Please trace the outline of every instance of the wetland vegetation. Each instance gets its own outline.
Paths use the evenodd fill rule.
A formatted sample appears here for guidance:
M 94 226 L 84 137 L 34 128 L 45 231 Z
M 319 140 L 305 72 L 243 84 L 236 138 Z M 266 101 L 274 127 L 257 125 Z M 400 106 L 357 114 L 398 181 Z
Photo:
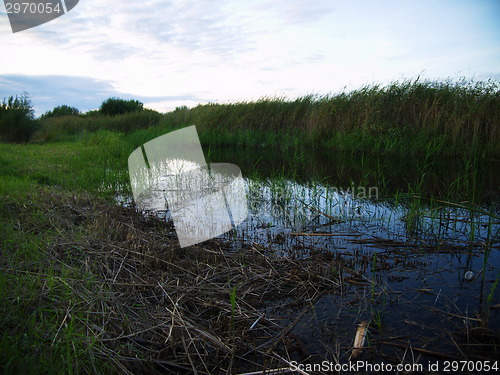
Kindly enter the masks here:
M 350 358 L 376 363 L 407 364 L 449 360 L 496 361 L 500 350 L 500 174 L 500 95 L 497 82 L 421 82 L 417 80 L 382 87 L 374 86 L 326 97 L 311 96 L 291 101 L 273 98 L 250 103 L 210 104 L 160 114 L 130 100 L 129 104 L 137 109 L 113 116 L 95 112 L 84 114 L 63 106 L 37 121 L 27 144 L 0 143 L 0 304 L 1 314 L 0 363 L 3 373 L 173 373 L 239 374 L 291 368 L 291 363 L 347 363 Z M 131 200 L 127 162 L 128 155 L 141 144 L 164 133 L 196 123 L 208 162 L 232 162 L 241 168 L 246 184 L 250 216 L 240 227 L 218 238 L 181 250 L 169 218 L 137 212 Z M 355 337 L 363 333 L 364 348 L 353 348 Z
M 82 116 L 51 117 L 41 122 L 41 130 L 33 136 L 35 141 L 51 141 L 63 139 L 73 139 L 84 132 L 92 132 L 101 129 L 125 132 L 133 136 L 149 139 L 173 129 L 195 124 L 202 142 L 211 145 L 292 148 L 301 146 L 349 152 L 361 152 L 424 156 L 429 153 L 445 155 L 460 155 L 474 153 L 481 157 L 498 157 L 500 153 L 500 131 L 498 125 L 500 121 L 500 89 L 498 81 L 476 82 L 443 82 L 421 81 L 417 80 L 397 82 L 387 86 L 374 85 L 333 95 L 320 96 L 310 95 L 291 101 L 284 98 L 263 98 L 255 102 L 199 105 L 193 108 L 182 107 L 161 116 L 157 112 L 149 110 L 130 112 L 120 116 L 102 116 L 102 112 L 94 111 Z

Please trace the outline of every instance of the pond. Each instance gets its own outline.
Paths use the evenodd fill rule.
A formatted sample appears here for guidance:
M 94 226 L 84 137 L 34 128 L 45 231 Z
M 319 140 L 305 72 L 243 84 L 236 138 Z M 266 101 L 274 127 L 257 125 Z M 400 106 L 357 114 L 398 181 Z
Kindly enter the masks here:
M 273 256 L 295 258 L 317 257 L 318 261 L 331 262 L 343 282 L 341 294 L 322 295 L 294 326 L 293 332 L 298 338 L 305 353 L 323 358 L 337 355 L 351 347 L 355 327 L 362 321 L 369 321 L 371 338 L 385 345 L 387 352 L 378 353 L 382 359 L 394 348 L 404 347 L 411 338 L 411 345 L 425 349 L 430 357 L 452 358 L 466 349 L 471 358 L 487 358 L 499 350 L 498 334 L 500 327 L 499 283 L 500 275 L 500 161 L 493 160 L 478 162 L 471 157 L 448 159 L 380 157 L 302 150 L 285 152 L 263 149 L 208 148 L 207 159 L 210 163 L 232 163 L 240 167 L 246 186 L 249 217 L 242 223 L 219 238 L 231 248 L 253 248 Z M 273 305 L 268 307 L 270 313 L 281 317 L 283 325 L 291 324 L 296 316 L 291 306 Z
M 314 311 L 296 326 L 311 352 L 323 353 L 329 349 L 320 342 L 331 342 L 331 337 L 352 336 L 353 321 L 372 320 L 373 329 L 384 336 L 413 337 L 413 344 L 453 352 L 457 350 L 450 337 L 485 325 L 494 330 L 500 329 L 499 290 L 497 286 L 500 275 L 500 167 L 500 162 L 491 160 L 479 164 L 465 158 L 436 160 L 387 157 L 373 157 L 302 151 L 287 153 L 259 150 L 211 149 L 209 159 L 219 162 L 225 161 L 239 165 L 247 181 L 249 213 L 248 219 L 233 232 L 222 236 L 236 246 L 258 246 L 278 256 L 301 257 L 327 253 L 342 259 L 343 266 L 338 272 L 348 276 L 343 295 L 323 296 L 316 302 Z

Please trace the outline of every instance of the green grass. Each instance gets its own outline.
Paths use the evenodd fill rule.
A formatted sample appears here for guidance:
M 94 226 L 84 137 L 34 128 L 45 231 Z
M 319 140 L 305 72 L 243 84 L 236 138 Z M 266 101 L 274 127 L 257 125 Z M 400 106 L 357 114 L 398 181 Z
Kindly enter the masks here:
M 119 133 L 103 132 L 88 134 L 77 142 L 23 145 L 0 144 L 0 250 L 2 255 L 0 264 L 0 372 L 6 374 L 32 373 L 47 374 L 108 373 L 106 361 L 97 361 L 95 355 L 95 337 L 88 335 L 86 327 L 88 300 L 75 293 L 81 283 L 91 281 L 94 277 L 90 272 L 72 267 L 71 263 L 51 254 L 52 249 L 67 236 L 78 238 L 79 232 L 68 232 L 69 228 L 66 220 L 54 206 L 53 200 L 59 196 L 71 202 L 77 200 L 86 191 L 111 199 L 119 187 L 127 190 L 126 154 L 131 147 Z M 73 254 L 65 254 L 70 258 L 76 256 L 78 252 L 76 248 Z M 61 205 L 60 209 L 66 210 L 64 202 L 55 202 Z
M 231 311 L 231 318 L 230 329 L 234 334 L 234 321 L 236 305 L 236 298 L 237 294 L 236 290 L 236 286 L 232 286 L 234 287 L 231 287 L 229 295 L 230 299 Z
M 58 186 L 68 189 L 79 189 L 92 192 L 116 192 L 122 188 L 127 189 L 128 180 L 127 165 L 127 159 L 129 154 L 134 148 L 125 138 L 123 134 L 109 131 L 101 131 L 87 134 L 78 141 L 72 142 L 22 145 L 0 144 L 0 175 L 3 179 L 0 193 L 10 194 L 17 190 L 15 185 L 23 183 L 25 188 L 31 183 L 53 186 Z
M 45 197 L 48 193 L 47 188 L 25 176 L 3 175 L 0 180 L 0 219 L 1 233 L 0 248 L 2 255 L 0 263 L 0 366 L 0 373 L 7 374 L 32 373 L 41 374 L 68 374 L 98 372 L 96 366 L 104 371 L 107 366 L 103 363 L 96 365 L 93 351 L 95 339 L 87 336 L 85 328 L 85 301 L 74 293 L 74 285 L 93 278 L 87 272 L 70 267 L 59 259 L 49 256 L 51 245 L 55 245 L 65 229 L 64 223 L 61 218 L 50 214 L 50 210 L 44 209 Z
M 112 117 L 89 116 L 49 118 L 42 121 L 41 129 L 33 139 L 39 142 L 73 139 L 84 133 L 101 129 L 118 131 L 146 139 L 190 125 L 196 124 L 202 143 L 206 144 L 243 147 L 284 148 L 303 146 L 354 152 L 377 153 L 408 155 L 425 155 L 430 152 L 441 155 L 466 155 L 474 152 L 480 157 L 500 157 L 500 87 L 497 81 L 478 82 L 461 80 L 456 82 L 448 81 L 423 81 L 417 79 L 390 84 L 386 86 L 372 85 L 348 92 L 322 96 L 311 95 L 293 100 L 282 98 L 263 98 L 255 102 L 243 102 L 199 105 L 193 108 L 181 107 L 162 116 L 152 110 Z
M 44 118 L 40 120 L 40 129 L 32 136 L 32 142 L 39 143 L 58 141 L 72 141 L 93 132 L 105 130 L 119 132 L 127 134 L 133 131 L 144 129 L 157 125 L 162 115 L 155 111 L 149 110 L 145 110 L 140 112 L 135 112 L 114 116 L 104 116 L 96 114 L 83 115 L 79 116 L 65 116 Z

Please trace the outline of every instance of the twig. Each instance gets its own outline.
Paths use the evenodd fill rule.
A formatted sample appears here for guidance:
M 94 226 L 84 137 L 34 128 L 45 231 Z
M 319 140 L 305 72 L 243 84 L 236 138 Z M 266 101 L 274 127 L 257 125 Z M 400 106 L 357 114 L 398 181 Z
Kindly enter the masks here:
M 274 341 L 274 342 L 266 351 L 267 354 L 271 353 L 276 346 L 295 326 L 309 310 L 315 303 L 320 296 L 320 295 L 317 291 L 309 303 L 306 307 L 303 308 L 303 309 L 299 314 L 294 320 L 294 321 L 287 326 L 277 337 Z
M 378 340 L 377 343 L 393 346 L 405 349 L 406 350 L 410 348 L 411 348 L 411 350 L 419 352 L 429 356 L 435 357 L 440 359 L 455 360 L 461 360 L 464 358 L 450 354 L 446 353 L 442 353 L 425 349 L 419 348 L 414 347 L 408 344 L 403 344 L 381 340 Z

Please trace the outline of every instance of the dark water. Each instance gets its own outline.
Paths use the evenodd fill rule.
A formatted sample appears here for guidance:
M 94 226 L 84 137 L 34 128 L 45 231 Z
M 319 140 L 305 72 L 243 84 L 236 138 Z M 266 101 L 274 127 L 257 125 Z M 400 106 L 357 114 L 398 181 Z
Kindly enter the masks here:
M 342 275 L 357 278 L 358 282 L 346 283 L 342 295 L 323 296 L 314 306 L 314 311 L 304 317 L 295 328 L 310 352 L 323 358 L 331 354 L 332 347 L 345 348 L 351 346 L 356 325 L 363 320 L 370 321 L 370 333 L 376 338 L 392 337 L 434 351 L 461 354 L 465 340 L 473 356 L 477 354 L 471 335 L 483 326 L 500 333 L 500 294 L 497 285 L 500 275 L 500 162 L 491 160 L 478 163 L 467 158 L 451 159 L 372 157 L 301 151 L 285 153 L 268 150 L 211 150 L 207 158 L 212 162 L 229 162 L 240 166 L 248 185 L 249 218 L 237 228 L 237 232 L 222 236 L 236 246 L 262 246 L 275 255 L 301 258 L 324 251 L 343 261 Z M 282 313 L 285 325 L 295 317 L 285 309 Z M 490 357 L 491 352 L 482 352 L 483 356 Z

